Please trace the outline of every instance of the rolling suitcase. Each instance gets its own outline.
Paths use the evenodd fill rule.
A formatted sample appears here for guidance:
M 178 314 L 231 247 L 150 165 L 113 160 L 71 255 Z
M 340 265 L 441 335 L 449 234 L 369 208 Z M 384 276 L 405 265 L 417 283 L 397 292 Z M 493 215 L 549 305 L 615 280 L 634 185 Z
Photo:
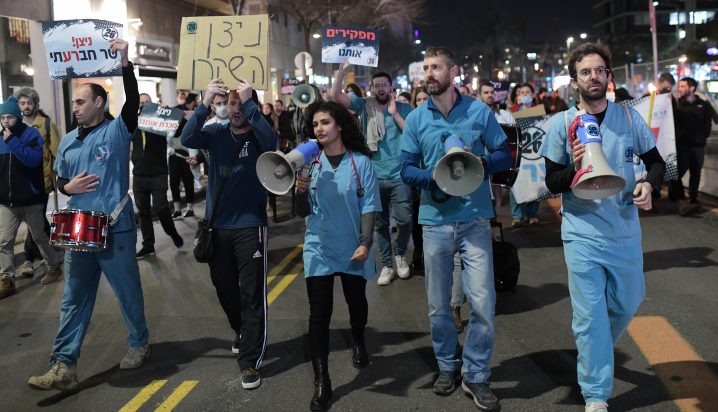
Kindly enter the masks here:
M 495 290 L 500 292 L 515 291 L 518 280 L 520 269 L 520 263 L 516 247 L 511 243 L 504 240 L 502 225 L 500 222 L 492 222 L 492 227 L 496 227 L 499 229 L 500 237 L 494 240 L 492 245 L 493 251 L 494 277 Z

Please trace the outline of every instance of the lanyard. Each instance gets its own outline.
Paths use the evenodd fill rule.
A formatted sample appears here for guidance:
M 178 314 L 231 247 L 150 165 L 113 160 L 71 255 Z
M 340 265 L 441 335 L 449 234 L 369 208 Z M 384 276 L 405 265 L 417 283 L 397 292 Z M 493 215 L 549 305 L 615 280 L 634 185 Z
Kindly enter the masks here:
M 360 178 L 358 172 L 353 156 L 352 151 L 348 150 L 349 157 L 352 164 L 358 187 L 357 188 L 356 193 L 358 197 L 364 197 L 365 191 L 361 184 Z M 311 163 L 311 167 L 309 173 L 311 177 L 315 164 L 318 164 L 317 171 L 317 176 L 320 172 L 322 167 L 322 163 L 320 159 L 323 150 L 320 151 L 318 155 Z

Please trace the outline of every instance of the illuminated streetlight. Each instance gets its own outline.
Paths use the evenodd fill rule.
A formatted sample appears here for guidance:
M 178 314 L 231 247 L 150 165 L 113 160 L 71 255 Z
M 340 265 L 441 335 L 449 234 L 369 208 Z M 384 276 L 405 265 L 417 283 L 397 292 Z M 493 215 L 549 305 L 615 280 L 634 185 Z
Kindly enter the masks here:
M 586 39 L 587 38 L 587 34 L 585 33 L 581 33 L 579 37 L 582 39 Z
M 319 39 L 321 36 L 319 33 L 315 33 L 311 36 L 315 39 Z
M 420 39 L 416 39 L 415 42 L 416 45 L 421 44 L 421 40 Z
M 687 61 L 687 57 L 686 55 L 682 55 L 678 60 L 679 62 L 684 63 Z
M 570 49 L 570 46 L 573 41 L 574 43 L 574 37 L 571 36 L 566 39 L 567 49 Z

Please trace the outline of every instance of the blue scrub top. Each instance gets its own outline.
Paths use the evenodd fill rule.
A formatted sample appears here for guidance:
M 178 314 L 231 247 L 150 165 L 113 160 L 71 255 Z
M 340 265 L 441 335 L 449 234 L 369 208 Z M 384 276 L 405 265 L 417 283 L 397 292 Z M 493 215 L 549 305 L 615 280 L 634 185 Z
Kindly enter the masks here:
M 402 141 L 402 150 L 414 154 L 419 154 L 426 169 L 435 168 L 438 162 L 446 153 L 441 137 L 444 132 L 452 132 L 461 137 L 474 155 L 485 155 L 487 151 L 492 152 L 504 144 L 506 136 L 488 106 L 481 101 L 458 94 L 456 102 L 446 118 L 436 107 L 431 96 L 427 103 L 417 108 L 406 118 Z M 449 196 L 440 190 L 432 197 L 432 190 L 422 190 L 419 214 L 419 223 L 423 225 L 440 225 L 466 221 L 478 218 L 490 218 L 494 217 L 488 180 L 484 180 L 480 187 L 474 192 L 464 196 Z
M 397 124 L 392 115 L 389 114 L 388 108 L 384 107 L 383 111 L 385 130 L 385 134 L 382 141 L 378 145 L 378 151 L 373 153 L 371 160 L 374 166 L 376 173 L 378 179 L 387 180 L 396 180 L 401 179 L 401 164 L 400 160 L 401 154 L 401 139 L 402 131 Z M 363 133 L 366 138 L 367 124 L 366 98 L 360 97 L 350 94 L 351 103 L 348 109 L 357 113 L 360 119 Z M 400 102 L 396 102 L 396 110 L 405 120 L 412 110 L 411 106 Z
M 579 199 L 570 192 L 562 193 L 562 239 L 596 242 L 607 244 L 615 239 L 624 238 L 641 237 L 640 226 L 637 207 L 633 203 L 633 191 L 636 185 L 633 163 L 633 153 L 640 155 L 654 148 L 656 139 L 639 113 L 631 108 L 626 108 L 609 101 L 605 117 L 600 127 L 603 140 L 602 147 L 608 163 L 617 174 L 625 179 L 626 185 L 622 191 L 608 198 L 592 200 Z M 548 129 L 539 153 L 553 162 L 574 168 L 570 146 L 567 137 L 567 125 L 573 121 L 578 110 L 574 106 L 568 110 L 568 119 L 563 112 L 558 113 L 549 120 Z M 630 111 L 630 121 L 626 110 Z
M 362 197 L 357 196 L 358 180 L 348 151 L 335 172 L 323 152 L 320 156 L 321 167 L 317 164 L 313 164 L 312 177 L 309 189 L 310 214 L 306 219 L 306 227 L 303 256 L 305 277 L 331 275 L 338 272 L 362 276 L 369 280 L 377 274 L 373 248 L 369 248 L 369 258 L 363 262 L 350 260 L 360 243 L 361 227 L 361 215 L 370 212 L 378 212 L 382 211 L 376 176 L 370 159 L 361 153 L 352 153 L 361 184 L 365 193 Z
M 82 140 L 77 139 L 78 135 L 78 129 L 73 130 L 61 139 L 54 167 L 57 176 L 69 180 L 84 171 L 89 175 L 94 174 L 99 177 L 99 183 L 95 191 L 72 195 L 68 203 L 69 208 L 106 213 L 108 217 L 128 192 L 129 182 L 130 145 L 132 136 L 120 115 L 113 120 L 105 120 L 94 129 Z M 132 200 L 129 199 L 118 218 L 111 228 L 112 233 L 135 229 Z

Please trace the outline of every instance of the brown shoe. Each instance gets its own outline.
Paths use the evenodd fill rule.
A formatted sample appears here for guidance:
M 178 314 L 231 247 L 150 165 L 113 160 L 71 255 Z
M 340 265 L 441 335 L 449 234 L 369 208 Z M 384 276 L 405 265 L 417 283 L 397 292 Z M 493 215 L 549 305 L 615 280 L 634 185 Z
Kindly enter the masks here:
M 0 281 L 0 299 L 3 299 L 16 293 L 17 291 L 13 280 L 9 277 L 3 277 Z
M 460 311 L 461 307 L 459 306 L 451 306 L 451 313 L 454 324 L 457 331 L 457 334 L 461 334 L 463 332 L 464 328 L 463 323 L 461 319 Z
M 61 266 L 55 269 L 48 269 L 41 280 L 41 284 L 48 284 L 57 281 L 62 275 L 62 271 Z
M 32 261 L 26 260 L 19 268 L 22 275 L 27 278 L 32 278 L 34 275 L 34 269 Z

